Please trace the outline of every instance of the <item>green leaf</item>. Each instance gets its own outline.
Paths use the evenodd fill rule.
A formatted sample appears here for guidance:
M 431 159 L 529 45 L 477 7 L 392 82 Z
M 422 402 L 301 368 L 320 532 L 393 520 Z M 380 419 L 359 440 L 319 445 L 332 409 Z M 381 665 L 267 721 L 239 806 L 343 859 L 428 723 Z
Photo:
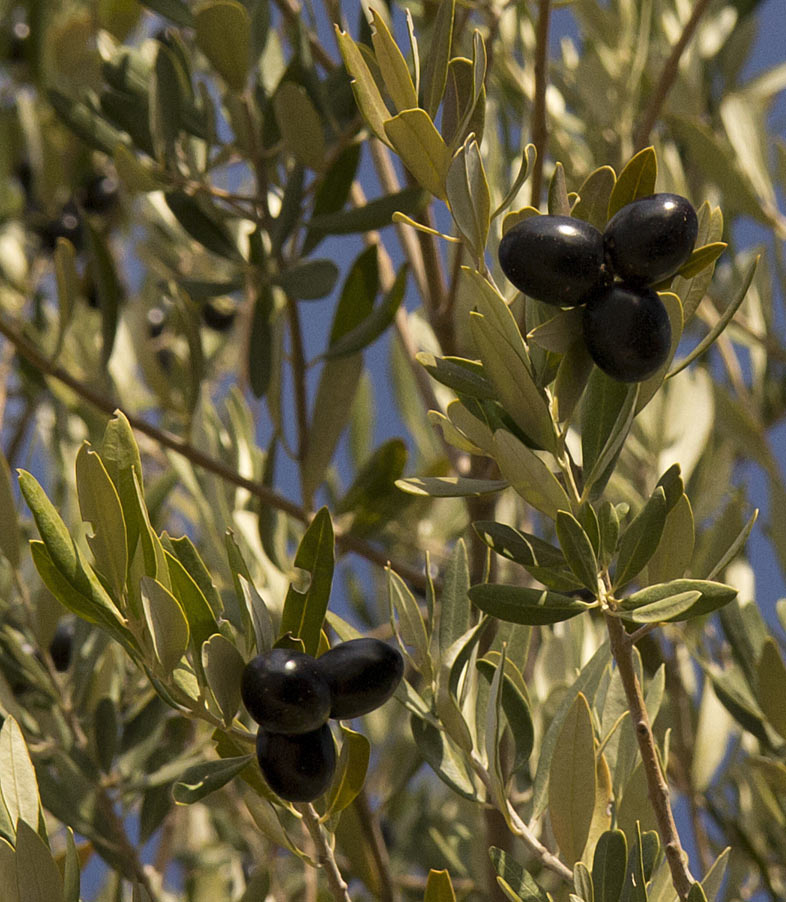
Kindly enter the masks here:
M 248 352 L 249 385 L 255 397 L 259 400 L 266 395 L 271 382 L 273 367 L 274 352 L 273 348 L 274 332 L 272 321 L 274 313 L 273 295 L 269 286 L 261 286 L 254 301 Z
M 169 542 L 178 560 L 191 579 L 196 584 L 215 618 L 220 617 L 224 610 L 223 603 L 210 574 L 202 558 L 191 540 L 188 536 L 173 538 L 167 534 Z M 183 591 L 178 579 L 172 576 L 172 582 L 176 589 L 176 593 L 183 601 L 189 621 L 197 622 L 189 608 L 188 591 Z M 173 568 L 170 564 L 169 569 L 170 575 L 174 573 L 176 569 L 179 574 L 181 568 Z M 202 636 L 200 642 L 218 630 L 212 629 L 206 636 Z M 201 616 L 198 622 L 203 622 Z M 208 625 L 206 617 L 204 623 Z
M 451 789 L 464 798 L 474 802 L 479 798 L 473 779 L 473 773 L 464 756 L 444 732 L 413 712 L 410 719 L 412 735 L 419 752 L 434 771 Z
M 701 592 L 697 590 L 689 590 L 661 598 L 651 603 L 642 605 L 631 611 L 627 614 L 627 618 L 636 623 L 654 623 L 687 619 L 684 616 L 701 596 Z
M 686 902 L 708 902 L 707 897 L 700 883 L 693 883 L 686 898 Z
M 471 133 L 475 134 L 478 144 L 482 142 L 485 120 L 485 87 L 481 79 L 479 90 L 475 69 L 485 65 L 485 58 L 481 59 L 476 57 L 475 61 L 462 57 L 454 57 L 448 64 L 447 80 L 441 119 L 441 130 L 445 140 L 453 147 L 458 146 Z
M 610 830 L 602 834 L 598 840 L 594 853 L 592 874 L 595 902 L 619 902 L 625 878 L 627 859 L 627 843 L 624 833 L 619 830 Z
M 702 887 L 709 902 L 715 902 L 721 889 L 729 861 L 731 848 L 727 847 L 718 856 L 710 869 L 706 874 L 702 882 Z
M 194 18 L 192 12 L 182 0 L 143 0 L 142 5 L 166 18 L 178 25 L 185 27 L 194 27 Z
M 164 671 L 169 676 L 185 653 L 188 646 L 189 636 L 188 622 L 180 604 L 167 588 L 156 580 L 148 576 L 143 576 L 140 587 L 143 609 L 146 622 L 152 638 L 156 656 Z
M 225 725 L 229 728 L 240 705 L 241 697 L 240 692 L 241 678 L 246 663 L 235 645 L 222 635 L 217 632 L 202 644 L 201 659 L 208 685 L 214 696 L 221 712 Z
M 557 415 L 559 422 L 564 423 L 570 419 L 585 389 L 587 381 L 594 370 L 594 363 L 588 352 L 582 335 L 567 351 L 563 356 L 558 367 L 553 390 L 557 408 Z
M 556 523 L 556 529 L 558 538 L 568 564 L 573 572 L 582 584 L 595 595 L 598 590 L 598 564 L 592 544 L 578 520 L 566 511 L 561 510 L 557 512 Z
M 681 266 L 676 275 L 684 279 L 692 279 L 709 267 L 713 265 L 723 252 L 728 246 L 727 242 L 718 241 L 695 248 L 686 262 Z
M 73 244 L 65 238 L 57 237 L 54 255 L 54 268 L 57 287 L 58 317 L 56 348 L 55 356 L 59 355 L 66 330 L 71 320 L 79 289 L 79 278 L 76 268 L 76 254 Z
M 218 256 L 234 262 L 242 262 L 242 257 L 235 242 L 227 230 L 221 217 L 205 199 L 188 195 L 180 190 L 166 193 L 165 199 L 169 208 L 186 233 L 205 248 Z
M 584 494 L 589 493 L 590 497 L 599 497 L 610 474 L 609 469 L 618 456 L 633 421 L 638 391 L 638 384 L 630 385 L 614 380 L 596 367 L 590 375 L 584 397 L 582 411 L 582 463 L 584 474 Z
M 230 757 L 202 762 L 187 769 L 173 787 L 172 793 L 175 800 L 178 804 L 192 804 L 198 801 L 227 784 L 245 768 L 253 759 L 254 755 L 246 755 L 238 757 Z
M 693 617 L 700 616 L 711 612 L 734 600 L 738 591 L 733 587 L 720 583 L 703 580 L 689 579 L 679 579 L 650 586 L 636 592 L 621 601 L 620 612 L 631 612 L 646 606 L 683 593 L 698 591 L 700 596 L 687 611 L 669 618 L 664 616 L 665 621 L 688 619 L 686 615 Z
M 76 482 L 80 508 L 83 520 L 92 524 L 94 532 L 87 540 L 95 557 L 98 570 L 104 575 L 113 591 L 115 599 L 121 599 L 125 588 L 128 562 L 126 528 L 120 500 L 114 485 L 99 455 L 85 441 L 76 457 Z
M 443 655 L 450 646 L 471 627 L 471 607 L 468 592 L 470 584 L 469 564 L 466 545 L 463 539 L 459 539 L 455 544 L 448 560 L 443 578 L 443 586 L 440 598 L 438 629 L 439 649 Z
M 165 557 L 173 594 L 183 610 L 189 629 L 190 642 L 195 661 L 199 661 L 203 643 L 219 630 L 216 618 L 202 590 L 191 574 L 190 568 L 186 567 L 180 559 L 165 551 Z
M 616 551 L 620 529 L 619 515 L 614 504 L 609 501 L 604 501 L 600 508 L 598 517 L 600 540 L 600 551 L 599 556 L 603 566 L 608 566 Z
M 531 143 L 526 145 L 522 153 L 522 158 L 518 172 L 513 183 L 500 203 L 491 216 L 492 220 L 502 213 L 514 199 L 528 176 L 531 168 L 534 164 L 537 154 L 535 146 Z M 529 208 L 536 214 L 539 212 L 533 208 Z M 503 234 L 507 230 L 503 227 Z M 480 136 L 476 138 L 480 142 Z
M 357 353 L 374 342 L 393 322 L 404 297 L 408 270 L 404 263 L 397 274 L 393 284 L 382 300 L 364 320 L 355 327 L 344 334 L 328 348 L 323 356 L 327 359 L 333 359 Z
M 504 477 L 521 497 L 534 508 L 555 520 L 558 510 L 568 510 L 571 506 L 570 501 L 564 489 L 546 465 L 537 455 L 510 433 L 505 430 L 497 430 L 494 434 L 495 458 Z
M 476 362 L 457 357 L 438 357 L 426 352 L 419 352 L 416 356 L 417 361 L 439 382 L 449 387 L 459 394 L 473 398 L 490 400 L 496 397 L 493 387 L 484 376 L 482 365 Z
M 356 42 L 345 32 L 335 25 L 338 46 L 347 71 L 352 79 L 352 87 L 357 105 L 369 127 L 376 137 L 390 147 L 391 143 L 386 133 L 385 125 L 390 119 L 390 114 L 374 78 Z
M 490 224 L 490 197 L 489 188 L 478 144 L 474 136 L 470 135 L 453 157 L 448 170 L 445 187 L 450 210 L 457 227 L 478 260 L 483 257 Z
M 50 87 L 46 92 L 46 97 L 60 119 L 81 139 L 89 146 L 111 155 L 118 143 L 128 144 L 128 137 L 114 127 L 100 114 L 83 102 L 73 100 L 63 93 Z
M 595 804 L 596 778 L 593 725 L 589 705 L 585 696 L 580 691 L 565 718 L 554 748 L 549 775 L 549 814 L 552 829 L 563 859 L 572 863 L 579 860 L 588 836 Z
M 15 570 L 20 565 L 20 554 L 19 547 L 21 539 L 16 506 L 11 480 L 10 469 L 6 458 L 0 450 L 0 551 Z
M 624 531 L 620 540 L 613 585 L 618 588 L 627 584 L 642 570 L 656 550 L 665 526 L 666 512 L 666 499 L 663 487 L 657 487 L 636 517 Z
M 21 730 L 15 719 L 9 715 L 5 719 L 0 730 L 0 801 L 4 802 L 13 825 L 20 821 L 38 825 L 40 801 L 35 771 Z
M 757 697 L 762 710 L 769 723 L 782 738 L 786 739 L 786 667 L 773 637 L 767 637 L 757 664 Z
M 550 215 L 570 216 L 570 205 L 568 197 L 564 168 L 560 162 L 556 162 L 549 185 L 548 198 L 548 211 Z
M 636 415 L 649 403 L 663 384 L 681 340 L 685 321 L 681 299 L 672 292 L 662 292 L 658 295 L 667 312 L 671 330 L 671 342 L 665 362 L 653 375 L 639 384 L 639 392 L 635 411 Z
M 445 182 L 451 159 L 450 151 L 426 112 L 419 109 L 406 109 L 384 123 L 384 132 L 405 165 L 419 184 L 439 199 L 446 200 Z
M 761 256 L 757 255 L 752 262 L 743 278 L 741 286 L 709 333 L 681 360 L 669 371 L 667 378 L 671 378 L 684 369 L 692 362 L 702 355 L 718 338 L 732 319 L 744 300 L 752 282 Z
M 80 902 L 80 868 L 78 855 L 74 839 L 74 834 L 71 827 L 65 827 L 65 856 L 63 880 L 64 886 L 64 902 Z M 2 869 L 2 862 L 0 862 L 0 872 Z
M 711 567 L 706 575 L 706 579 L 713 579 L 722 572 L 725 568 L 737 555 L 745 545 L 755 523 L 758 517 L 759 512 L 757 508 L 753 513 L 745 524 L 735 537 L 715 564 Z
M 339 516 L 346 513 L 352 513 L 351 530 L 353 534 L 367 536 L 380 530 L 412 500 L 397 487 L 396 482 L 405 469 L 408 451 L 402 439 L 389 439 L 377 448 L 367 459 L 343 497 L 335 504 L 335 514 Z
M 332 291 L 339 276 L 339 270 L 337 266 L 332 260 L 324 259 L 314 259 L 299 262 L 279 274 L 276 281 L 290 296 L 303 300 L 311 300 L 323 298 Z
M 587 605 L 570 597 L 555 592 L 511 585 L 493 584 L 478 584 L 470 588 L 469 595 L 473 603 L 483 611 L 501 620 L 513 623 L 532 625 L 550 624 L 569 619 L 587 610 Z
M 370 11 L 372 32 L 371 37 L 376 59 L 387 91 L 397 110 L 412 110 L 418 106 L 417 94 L 404 57 L 394 40 L 384 20 L 373 7 Z
M 199 6 L 195 14 L 196 40 L 200 49 L 208 59 L 213 67 L 233 90 L 242 91 L 245 86 L 248 72 L 250 52 L 249 32 L 251 23 L 249 13 L 243 5 L 235 0 L 211 0 Z
M 370 201 L 362 206 L 334 212 L 320 213 L 315 210 L 315 214 L 308 224 L 312 231 L 327 234 L 347 234 L 360 233 L 383 228 L 393 223 L 393 214 L 397 212 L 416 214 L 424 207 L 428 199 L 427 193 L 419 186 L 405 188 L 397 192 Z
M 348 199 L 357 171 L 360 158 L 361 143 L 353 143 L 346 147 L 332 162 L 320 180 L 315 191 L 312 212 L 312 219 L 336 213 L 342 210 Z M 325 235 L 314 230 L 309 222 L 309 230 L 302 246 L 302 256 L 308 256 Z M 353 210 L 365 210 L 367 205 Z M 389 224 L 389 216 L 382 224 Z M 425 192 L 417 191 L 425 197 Z M 300 205 L 298 205 L 298 215 L 300 215 Z
M 319 639 L 331 589 L 335 559 L 333 527 L 328 509 L 324 506 L 317 513 L 301 539 L 293 565 L 310 574 L 310 583 L 305 593 L 290 585 L 283 607 L 280 630 L 282 635 L 288 632 L 293 636 L 303 640 L 306 653 L 315 656 L 319 645 Z
M 431 675 L 431 660 L 429 650 L 429 637 L 424 620 L 416 599 L 403 580 L 391 569 L 387 567 L 387 584 L 391 621 L 394 627 L 394 634 L 401 639 L 400 645 L 413 649 L 414 654 L 413 658 L 416 668 L 427 677 Z
M 273 647 L 274 637 L 274 630 L 272 618 L 265 602 L 249 578 L 239 573 L 237 577 L 245 607 L 252 625 L 257 654 L 262 654 L 268 651 Z
M 532 751 L 534 740 L 534 728 L 529 704 L 521 687 L 525 686 L 522 675 L 511 660 L 506 657 L 504 667 L 504 676 L 501 688 L 501 707 L 514 744 L 513 761 L 511 767 L 512 773 L 516 773 L 527 765 Z M 490 684 L 496 671 L 502 667 L 502 657 L 497 651 L 489 651 L 485 656 L 477 661 L 477 668 Z
M 463 477 L 412 477 L 397 480 L 396 485 L 405 492 L 415 495 L 434 497 L 474 497 L 498 492 L 508 487 L 508 482 L 499 480 L 488 480 Z
M 105 366 L 111 357 L 116 335 L 120 307 L 123 297 L 123 289 L 120 282 L 111 249 L 103 234 L 86 218 L 83 225 L 86 242 L 86 248 L 92 275 L 96 288 L 102 319 L 102 361 Z
M 503 850 L 491 845 L 488 852 L 494 868 L 497 873 L 497 882 L 508 897 L 515 902 L 550 902 L 550 896 L 540 888 L 532 876 Z
M 667 515 L 662 535 L 655 552 L 647 563 L 647 576 L 649 582 L 664 582 L 682 577 L 690 566 L 693 556 L 695 536 L 693 512 L 688 496 L 683 493 Z
M 579 197 L 572 209 L 571 215 L 584 221 L 588 222 L 600 231 L 604 230 L 607 219 L 610 198 L 616 182 L 616 174 L 611 166 L 602 166 L 589 174 L 578 191 Z
M 529 331 L 527 335 L 528 342 L 534 342 L 543 349 L 562 354 L 567 353 L 577 341 L 583 341 L 582 324 L 583 315 L 581 307 L 559 310 L 557 314 Z
M 336 768 L 336 774 L 325 800 L 325 814 L 321 816 L 323 821 L 337 814 L 349 806 L 361 791 L 365 782 L 370 756 L 370 744 L 367 737 L 341 724 L 342 744 Z
M 622 170 L 615 183 L 609 199 L 608 214 L 609 219 L 624 206 L 641 197 L 648 196 L 654 193 L 657 174 L 657 161 L 655 152 L 653 147 L 649 146 L 636 153 Z
M 610 659 L 610 650 L 607 642 L 598 648 L 589 661 L 585 664 L 569 689 L 563 696 L 541 743 L 540 754 L 537 766 L 533 796 L 533 817 L 539 817 L 546 809 L 548 797 L 549 770 L 553 757 L 555 746 L 563 724 L 579 693 L 583 693 L 587 699 L 593 700 L 602 676 Z
M 177 153 L 177 142 L 183 118 L 183 110 L 191 90 L 186 73 L 176 53 L 162 43 L 157 43 L 154 65 L 148 85 L 148 127 L 156 160 L 164 169 L 176 165 Z
M 63 902 L 63 883 L 61 875 L 48 846 L 31 825 L 21 819 L 17 825 L 16 848 L 16 873 L 19 902 Z
M 440 0 L 433 27 L 422 83 L 422 106 L 431 118 L 435 120 L 447 83 L 448 64 L 450 60 L 455 12 L 455 0 Z
M 456 896 L 448 870 L 440 870 L 430 869 L 427 880 L 424 898 L 424 902 L 456 902 Z
M 679 274 L 671 279 L 670 289 L 679 296 L 683 307 L 684 319 L 686 323 L 692 318 L 699 304 L 704 297 L 713 275 L 714 266 L 708 266 L 698 274 L 689 279 L 684 279 Z M 708 201 L 704 201 L 697 210 L 698 224 L 697 246 L 700 247 L 720 241 L 723 234 L 723 217 L 719 208 L 712 208 Z
M 273 98 L 274 113 L 287 151 L 302 165 L 318 171 L 323 167 L 325 158 L 325 138 L 321 117 L 304 87 L 288 79 L 280 84 Z

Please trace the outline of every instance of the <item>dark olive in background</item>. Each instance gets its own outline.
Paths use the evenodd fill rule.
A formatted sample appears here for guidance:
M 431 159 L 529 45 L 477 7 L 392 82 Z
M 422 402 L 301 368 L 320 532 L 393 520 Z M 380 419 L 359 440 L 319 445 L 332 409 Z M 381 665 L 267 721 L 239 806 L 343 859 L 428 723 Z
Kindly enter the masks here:
M 224 332 L 229 330 L 233 324 L 236 317 L 236 308 L 233 302 L 228 299 L 218 299 L 218 300 L 206 302 L 202 308 L 202 318 L 206 326 L 217 332 Z
M 591 297 L 583 311 L 583 332 L 588 352 L 597 366 L 613 378 L 625 382 L 642 381 L 655 373 L 667 360 L 671 339 L 671 329 L 667 311 L 657 294 L 652 289 L 625 285 L 617 283 L 597 292 Z
M 59 672 L 63 672 L 67 670 L 71 662 L 74 631 L 73 624 L 61 620 L 58 624 L 49 647 L 49 653 L 55 668 Z
M 81 250 L 83 246 L 82 223 L 79 211 L 74 201 L 69 201 L 62 208 L 57 218 L 50 220 L 37 229 L 43 246 L 47 251 L 54 251 L 57 239 L 61 237 L 69 240 L 77 251 Z
M 310 802 L 322 795 L 330 785 L 336 766 L 335 746 L 329 726 L 325 724 L 318 729 L 310 732 L 293 735 L 269 732 L 260 726 L 257 736 L 256 749 L 258 762 L 266 781 L 272 790 L 283 799 L 294 802 Z
M 85 210 L 90 213 L 105 214 L 111 211 L 117 204 L 119 192 L 119 181 L 114 175 L 103 173 L 93 177 L 84 187 L 82 204 Z
M 330 718 L 347 719 L 360 716 L 382 705 L 395 691 L 403 675 L 404 665 L 402 656 L 396 649 L 384 642 L 371 638 L 360 638 L 338 644 L 317 659 L 318 668 L 330 688 L 332 700 Z
M 697 239 L 698 221 L 694 208 L 686 198 L 675 194 L 662 193 L 640 198 L 621 208 L 608 222 L 603 237 L 607 264 L 613 273 L 627 284 L 652 285 L 673 275 L 689 258 Z
M 569 307 L 584 303 L 586 295 L 605 278 L 603 238 L 600 232 L 589 223 L 567 216 L 535 215 L 511 227 L 502 238 L 498 252 L 500 265 L 505 275 L 520 291 L 533 298 L 547 303 Z
M 241 681 L 241 697 L 251 717 L 269 732 L 295 734 L 312 732 L 325 724 L 329 715 L 331 704 L 330 690 L 313 657 L 296 651 L 280 648 L 274 649 L 251 660 L 244 669 Z

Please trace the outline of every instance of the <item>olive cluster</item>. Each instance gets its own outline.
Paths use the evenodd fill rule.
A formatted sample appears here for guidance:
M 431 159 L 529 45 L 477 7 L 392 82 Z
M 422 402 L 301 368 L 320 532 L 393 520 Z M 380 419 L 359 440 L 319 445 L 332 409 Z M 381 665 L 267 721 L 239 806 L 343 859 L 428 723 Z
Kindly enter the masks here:
M 667 311 L 652 286 L 674 275 L 690 256 L 698 234 L 697 214 L 689 201 L 679 195 L 662 193 L 637 199 L 619 210 L 608 222 L 603 233 L 585 221 L 568 216 L 539 215 L 518 223 L 507 231 L 499 245 L 499 261 L 504 274 L 520 291 L 537 300 L 566 307 L 583 306 L 583 332 L 587 348 L 595 364 L 618 381 L 635 382 L 648 378 L 666 362 L 671 342 L 671 330 Z
M 302 802 L 312 801 L 324 793 L 331 782 L 336 763 L 335 747 L 327 719 L 348 719 L 360 716 L 380 706 L 393 694 L 403 675 L 404 664 L 401 654 L 385 642 L 370 638 L 362 638 L 341 643 L 317 658 L 289 649 L 275 648 L 251 660 L 244 669 L 241 684 L 242 699 L 250 715 L 259 725 L 256 747 L 258 762 L 268 785 L 283 799 Z

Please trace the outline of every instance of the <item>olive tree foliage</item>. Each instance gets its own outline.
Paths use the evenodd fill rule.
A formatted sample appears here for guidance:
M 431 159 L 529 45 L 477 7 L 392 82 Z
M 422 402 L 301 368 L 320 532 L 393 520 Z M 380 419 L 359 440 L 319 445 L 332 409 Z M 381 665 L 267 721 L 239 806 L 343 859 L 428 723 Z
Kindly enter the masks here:
M 620 0 L 574 3 L 416 0 L 405 6 L 253 0 L 111 0 L 59 3 L 3 3 L 0 168 L 0 469 L 0 897 L 6 902 L 80 902 L 80 869 L 101 858 L 104 900 L 519 900 L 523 902 L 708 902 L 786 897 L 786 606 L 757 584 L 744 547 L 752 528 L 762 532 L 786 570 L 785 483 L 769 437 L 786 415 L 783 326 L 785 145 L 768 131 L 768 107 L 786 83 L 785 65 L 744 79 L 759 3 Z M 536 211 L 576 216 L 600 227 L 627 202 L 660 190 L 686 195 L 700 214 L 697 248 L 677 275 L 659 287 L 674 334 L 668 364 L 643 383 L 617 383 L 591 365 L 576 314 L 517 295 L 498 270 L 495 251 L 504 229 Z M 254 757 L 254 726 L 239 702 L 243 663 L 276 644 L 316 654 L 339 640 L 371 634 L 400 644 L 408 667 L 394 700 L 361 720 L 334 728 L 339 763 L 330 790 L 313 804 L 288 804 L 267 788 Z M 739 471 L 753 464 L 768 484 L 770 515 L 757 525 Z M 70 663 L 59 670 L 49 647 L 59 621 L 73 627 Z M 743 217 L 764 226 L 761 250 L 737 247 L 734 226 Z M 576 30 L 552 53 L 550 22 L 569 8 Z M 396 410 L 402 434 L 377 443 L 375 418 Z M 368 371 L 389 349 L 388 380 Z

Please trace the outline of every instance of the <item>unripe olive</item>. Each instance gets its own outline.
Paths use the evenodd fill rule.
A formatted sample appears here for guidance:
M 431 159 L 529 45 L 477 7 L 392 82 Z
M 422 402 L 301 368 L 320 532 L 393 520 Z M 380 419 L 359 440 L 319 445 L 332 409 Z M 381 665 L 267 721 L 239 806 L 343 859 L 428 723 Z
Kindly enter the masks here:
M 257 736 L 256 749 L 258 762 L 266 781 L 272 790 L 283 799 L 294 802 L 310 802 L 322 795 L 330 785 L 336 766 L 335 746 L 329 726 L 325 724 L 313 731 L 294 735 L 270 732 L 260 727 Z
M 360 716 L 382 705 L 395 691 L 403 675 L 404 665 L 402 656 L 396 649 L 384 642 L 373 638 L 360 638 L 339 644 L 318 658 L 317 663 L 319 670 L 329 687 L 332 700 L 329 717 L 347 719 Z
M 638 199 L 623 207 L 609 220 L 603 235 L 607 265 L 614 274 L 629 284 L 652 285 L 673 275 L 690 256 L 697 238 L 698 222 L 695 210 L 687 199 L 677 194 L 660 193 Z
M 330 689 L 313 657 L 290 649 L 276 648 L 253 659 L 245 666 L 241 681 L 241 693 L 243 701 L 251 717 L 270 733 L 300 734 L 314 731 L 326 723 L 331 707 Z
M 666 361 L 670 347 L 671 329 L 667 312 L 656 292 L 649 288 L 630 286 L 617 283 L 595 293 L 589 300 L 583 312 L 583 332 L 588 351 L 596 365 L 613 378 L 626 382 L 642 381 L 655 373 Z
M 592 224 L 567 216 L 535 215 L 511 227 L 502 238 L 498 252 L 500 265 L 506 277 L 521 291 L 533 298 L 547 303 L 569 307 L 584 303 L 586 295 L 605 278 L 603 236 Z

